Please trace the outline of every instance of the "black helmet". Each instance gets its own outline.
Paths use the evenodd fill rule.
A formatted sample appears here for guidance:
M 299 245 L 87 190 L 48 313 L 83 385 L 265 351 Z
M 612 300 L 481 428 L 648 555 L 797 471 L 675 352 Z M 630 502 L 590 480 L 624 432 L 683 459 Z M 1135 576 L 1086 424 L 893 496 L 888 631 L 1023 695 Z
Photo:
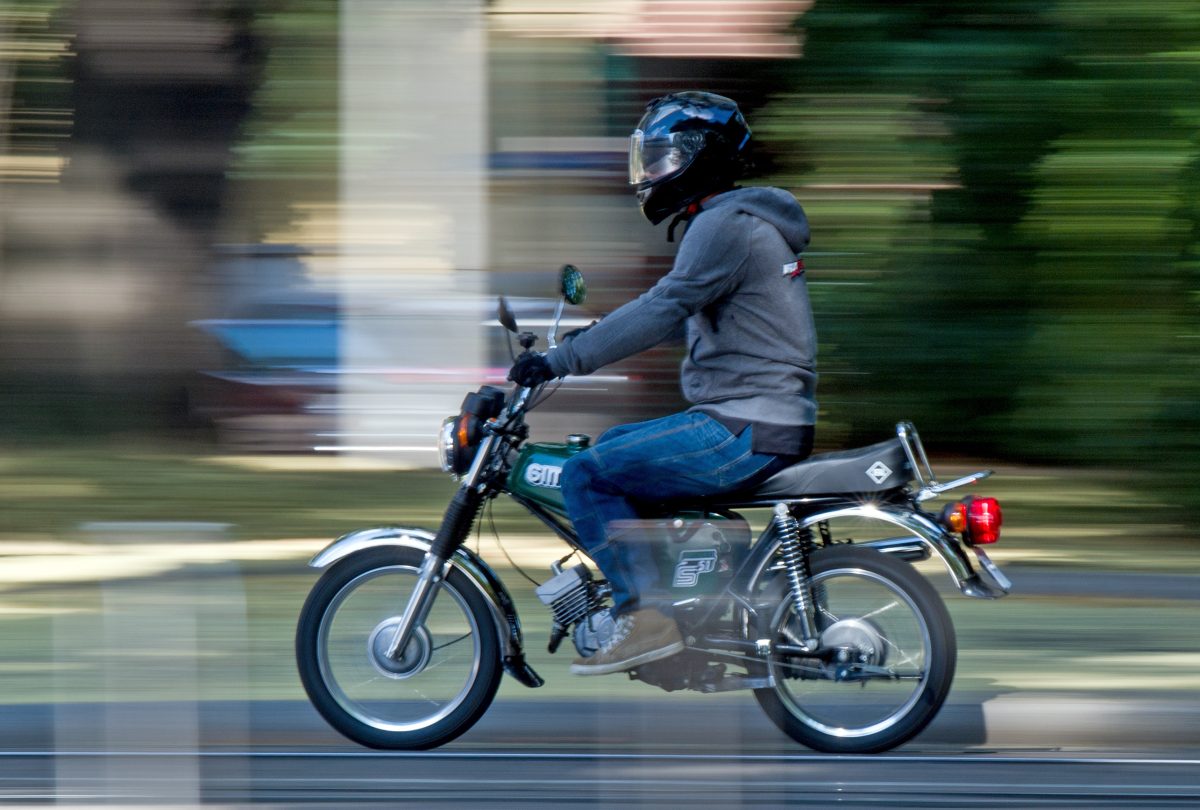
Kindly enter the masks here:
M 651 223 L 658 224 L 673 213 L 710 194 L 731 188 L 742 171 L 741 154 L 750 140 L 751 132 L 734 100 L 716 94 L 692 91 L 668 95 L 651 101 L 631 137 L 629 156 L 629 182 L 634 185 L 641 210 Z

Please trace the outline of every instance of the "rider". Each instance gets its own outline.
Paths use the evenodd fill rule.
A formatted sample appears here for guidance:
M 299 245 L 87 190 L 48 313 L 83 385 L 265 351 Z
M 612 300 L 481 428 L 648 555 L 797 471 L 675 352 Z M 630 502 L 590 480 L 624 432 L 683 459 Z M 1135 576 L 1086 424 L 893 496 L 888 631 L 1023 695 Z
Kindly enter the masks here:
M 592 656 L 574 660 L 570 671 L 581 676 L 617 672 L 678 653 L 684 646 L 649 545 L 635 530 L 639 503 L 709 495 L 750 487 L 810 454 L 816 413 L 814 397 L 816 338 L 800 255 L 810 240 L 805 213 L 791 194 L 778 188 L 743 188 L 735 185 L 744 170 L 751 132 L 734 101 L 708 92 L 683 92 L 652 100 L 632 136 L 629 157 L 630 178 L 643 214 L 655 226 L 673 214 L 687 226 L 671 271 L 646 292 L 544 355 L 530 352 L 520 357 L 509 378 L 528 387 L 569 374 L 584 375 L 662 342 L 686 324 L 687 352 L 681 368 L 682 391 L 692 407 L 683 412 L 642 423 L 615 427 L 565 463 L 560 481 L 566 506 L 582 545 L 613 586 L 614 635 Z

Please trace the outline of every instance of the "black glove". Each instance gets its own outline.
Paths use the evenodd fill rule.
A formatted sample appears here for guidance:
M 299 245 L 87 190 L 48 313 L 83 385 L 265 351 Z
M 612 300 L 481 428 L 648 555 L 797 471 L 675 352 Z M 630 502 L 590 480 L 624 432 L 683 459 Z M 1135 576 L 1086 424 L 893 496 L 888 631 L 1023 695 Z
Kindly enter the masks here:
M 529 351 L 520 355 L 508 375 L 507 379 L 525 387 L 532 387 L 552 379 L 557 376 L 553 371 L 544 354 Z

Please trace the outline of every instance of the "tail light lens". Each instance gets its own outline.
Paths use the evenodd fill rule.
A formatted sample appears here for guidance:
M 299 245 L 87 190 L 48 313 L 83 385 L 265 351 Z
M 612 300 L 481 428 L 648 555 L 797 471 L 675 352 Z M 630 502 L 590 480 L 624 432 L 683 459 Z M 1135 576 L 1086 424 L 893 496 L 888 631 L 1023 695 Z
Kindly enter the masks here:
M 964 538 L 969 544 L 976 545 L 990 544 L 999 541 L 1002 523 L 1002 512 L 998 501 L 994 498 L 973 496 L 943 508 L 939 521 L 950 531 L 963 534 Z
M 995 498 L 984 497 L 982 498 L 971 498 L 967 503 L 967 517 L 969 541 L 974 544 L 987 544 L 994 543 L 999 539 L 1002 522 L 1002 514 L 999 503 Z

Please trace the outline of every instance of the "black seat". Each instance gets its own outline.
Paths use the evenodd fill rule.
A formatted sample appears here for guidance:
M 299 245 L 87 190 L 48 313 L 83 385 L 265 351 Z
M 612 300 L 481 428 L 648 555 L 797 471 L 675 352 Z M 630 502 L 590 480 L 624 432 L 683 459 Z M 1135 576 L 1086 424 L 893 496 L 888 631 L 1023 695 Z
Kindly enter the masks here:
M 710 505 L 741 505 L 818 496 L 841 496 L 878 493 L 897 489 L 912 480 L 912 472 L 905 449 L 898 437 L 866 447 L 814 455 L 804 461 L 781 470 L 753 489 L 719 495 L 705 501 Z
M 780 471 L 754 489 L 752 494 L 763 499 L 777 499 L 819 494 L 845 494 L 881 492 L 897 488 L 911 480 L 911 470 L 906 453 L 900 439 L 894 438 L 863 448 L 826 453 L 812 456 L 804 461 Z

